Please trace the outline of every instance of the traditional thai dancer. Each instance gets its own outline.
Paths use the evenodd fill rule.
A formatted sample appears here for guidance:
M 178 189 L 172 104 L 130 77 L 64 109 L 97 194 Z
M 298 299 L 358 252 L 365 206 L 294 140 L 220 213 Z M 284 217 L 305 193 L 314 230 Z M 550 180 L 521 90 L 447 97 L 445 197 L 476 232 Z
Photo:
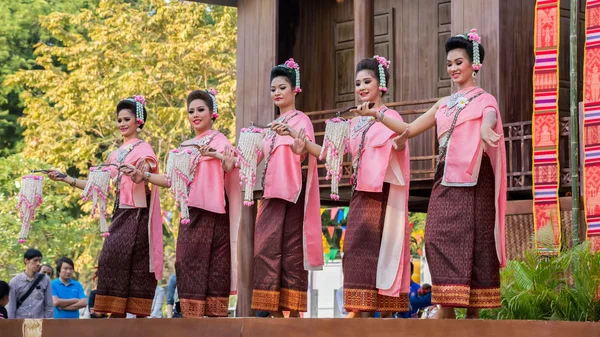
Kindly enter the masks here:
M 157 280 L 162 279 L 163 267 L 163 250 L 162 219 L 158 189 L 154 186 L 151 190 L 146 182 L 140 176 L 133 179 L 123 173 L 133 169 L 158 173 L 158 164 L 156 156 L 150 144 L 138 138 L 138 134 L 144 126 L 147 116 L 144 97 L 136 96 L 120 101 L 117 105 L 116 111 L 118 127 L 123 138 L 123 145 L 109 155 L 106 166 L 94 168 L 89 176 L 99 176 L 94 173 L 106 172 L 106 180 L 100 179 L 84 180 L 66 176 L 55 170 L 49 170 L 48 175 L 51 179 L 65 182 L 74 187 L 88 191 L 94 190 L 98 191 L 108 186 L 108 179 L 113 178 L 116 186 L 116 197 L 112 221 L 107 233 L 102 234 L 106 236 L 98 263 L 98 286 L 96 292 L 94 311 L 98 313 L 111 313 L 112 318 L 125 317 L 126 312 L 141 317 L 150 316 Z M 100 193 L 94 203 L 101 203 L 100 212 L 106 213 L 106 193 Z
M 308 157 L 308 171 L 302 171 L 302 164 L 306 158 L 305 152 L 289 137 L 280 136 L 270 128 L 266 133 L 262 143 L 260 152 L 265 161 L 265 170 L 262 180 L 264 191 L 259 207 L 255 228 L 254 253 L 254 274 L 252 304 L 252 309 L 270 312 L 272 316 L 282 317 L 282 311 L 291 311 L 290 316 L 295 317 L 307 310 L 308 270 L 321 270 L 324 262 L 321 234 L 320 200 L 316 160 L 312 157 Z M 305 129 L 308 138 L 314 139 L 314 130 L 309 117 L 295 108 L 295 96 L 301 92 L 299 66 L 291 58 L 282 65 L 275 66 L 271 72 L 271 97 L 281 114 L 274 122 L 284 123 L 298 129 Z
M 239 173 L 231 156 L 233 149 L 226 136 L 213 128 L 214 121 L 219 117 L 215 90 L 210 91 L 198 90 L 192 91 L 187 98 L 188 120 L 195 134 L 194 138 L 183 142 L 181 146 L 169 153 L 166 175 L 149 172 L 135 171 L 131 166 L 132 178 L 139 179 L 143 177 L 153 184 L 162 187 L 170 187 L 177 202 L 180 206 L 182 218 L 177 240 L 175 269 L 177 277 L 177 289 L 182 313 L 184 318 L 203 317 L 226 317 L 228 313 L 229 295 L 237 292 L 237 241 L 241 210 L 241 193 Z
M 363 104 L 353 111 L 363 115 L 352 119 L 350 127 L 349 142 L 354 171 L 351 180 L 353 191 L 347 222 L 343 261 L 344 287 L 344 306 L 349 318 L 367 316 L 378 311 L 385 317 L 394 312 L 404 312 L 409 310 L 408 294 L 410 287 L 410 235 L 408 222 L 409 160 L 409 151 L 406 147 L 395 148 L 393 140 L 398 134 L 389 128 L 385 122 L 391 120 L 403 123 L 400 114 L 382 104 L 382 96 L 386 93 L 389 80 L 389 62 L 381 56 L 361 60 L 356 67 L 356 93 Z M 281 134 L 288 134 L 295 138 L 296 147 L 306 149 L 312 156 L 319 157 L 323 148 L 304 136 L 306 131 L 291 125 L 278 124 L 275 128 Z
M 474 29 L 468 33 L 455 36 L 446 41 L 447 71 L 459 91 L 439 101 L 429 110 L 410 124 L 389 120 L 384 123 L 403 135 L 394 141 L 404 144 L 406 139 L 414 137 L 436 125 L 440 147 L 437 170 L 429 204 L 425 232 L 426 255 L 433 281 L 432 303 L 442 305 L 436 318 L 455 318 L 453 307 L 467 307 L 467 318 L 478 318 L 479 308 L 492 308 L 501 306 L 499 269 L 505 265 L 504 228 L 506 197 L 506 161 L 502 122 L 497 102 L 493 96 L 475 85 L 475 79 L 482 66 L 484 50 L 478 35 Z

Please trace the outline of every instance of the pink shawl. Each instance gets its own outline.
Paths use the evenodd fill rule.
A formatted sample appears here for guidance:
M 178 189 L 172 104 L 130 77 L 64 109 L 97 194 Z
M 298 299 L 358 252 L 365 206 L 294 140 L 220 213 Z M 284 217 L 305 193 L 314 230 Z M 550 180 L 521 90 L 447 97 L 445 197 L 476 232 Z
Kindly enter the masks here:
M 366 135 L 361 160 L 359 164 L 356 190 L 370 192 L 381 192 L 384 182 L 389 183 L 390 187 L 384 222 L 384 226 L 378 261 L 376 285 L 382 295 L 398 297 L 400 293 L 408 293 L 410 289 L 410 228 L 408 218 L 408 203 L 410 172 L 410 154 L 408 146 L 402 152 L 396 152 L 392 146 L 392 139 L 398 135 L 381 123 L 376 122 L 369 130 Z M 357 157 L 361 138 L 360 134 L 350 140 L 351 153 L 355 161 Z M 397 112 L 388 108 L 385 112 L 385 118 L 403 119 Z M 352 130 L 360 118 L 354 118 L 351 125 Z
M 151 191 L 150 208 L 150 214 L 148 226 L 149 250 L 149 256 L 150 260 L 149 271 L 154 273 L 157 280 L 163 279 L 163 264 L 164 260 L 163 249 L 162 218 L 159 193 L 158 187 L 153 186 Z M 128 176 L 123 175 L 121 179 L 120 198 L 120 203 L 135 208 L 146 208 L 146 192 L 144 183 L 135 184 Z M 150 144 L 143 142 L 135 147 L 126 157 L 124 163 L 130 164 L 136 166 L 140 160 L 146 160 L 150 165 L 152 173 L 158 173 L 157 158 Z M 134 138 L 123 144 L 120 148 L 136 144 L 141 140 Z M 116 163 L 116 150 L 109 155 L 109 163 Z M 111 176 L 114 178 L 117 174 L 117 169 L 111 166 Z
M 488 155 L 495 175 L 495 204 L 496 208 L 495 225 L 496 250 L 501 267 L 506 266 L 505 241 L 505 222 L 507 183 L 505 144 L 501 117 L 496 99 L 491 95 L 479 88 L 466 95 L 467 99 L 481 92 L 482 94 L 474 99 L 461 111 L 456 123 L 455 128 L 450 138 L 445 160 L 445 165 L 442 185 L 449 186 L 474 186 L 477 182 L 482 158 L 484 150 Z M 497 123 L 494 131 L 501 136 L 497 147 L 489 147 L 481 139 L 479 131 L 483 122 L 484 112 L 494 109 L 496 113 Z M 442 104 L 436 113 L 437 129 L 438 138 L 446 133 L 450 128 L 454 115 L 446 116 L 447 104 Z
M 296 203 L 302 183 L 302 174 L 301 170 L 302 156 L 295 155 L 289 147 L 294 141 L 291 137 L 286 136 L 282 137 L 277 135 L 275 137 L 265 140 L 262 147 L 265 158 L 270 150 L 272 142 L 276 142 L 273 146 L 273 152 L 269 161 L 265 179 L 264 198 L 279 198 Z M 322 240 L 322 227 L 320 211 L 320 198 L 316 158 L 308 156 L 309 160 L 306 184 L 303 230 L 303 246 L 304 266 L 305 270 L 321 270 L 324 263 Z M 314 129 L 309 117 L 299 111 L 296 116 L 286 123 L 296 130 L 305 129 L 307 137 L 314 141 Z M 281 116 L 286 117 L 297 112 L 292 110 Z

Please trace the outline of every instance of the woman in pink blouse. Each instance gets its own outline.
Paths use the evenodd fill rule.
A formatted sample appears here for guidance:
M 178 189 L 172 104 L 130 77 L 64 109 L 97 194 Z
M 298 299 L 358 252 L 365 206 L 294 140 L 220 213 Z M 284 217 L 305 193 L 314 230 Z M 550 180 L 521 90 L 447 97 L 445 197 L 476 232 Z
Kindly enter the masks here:
M 120 101 L 117 105 L 116 111 L 118 127 L 123 137 L 123 145 L 109 155 L 107 164 L 111 164 L 110 172 L 117 188 L 115 205 L 111 224 L 98 261 L 98 282 L 94 310 L 99 313 L 111 313 L 112 318 L 125 317 L 126 312 L 141 317 L 150 316 L 157 280 L 162 279 L 163 265 L 163 251 L 162 220 L 159 195 L 156 187 L 151 189 L 141 176 L 128 176 L 130 169 L 158 172 L 158 164 L 156 156 L 150 144 L 138 138 L 138 134 L 144 126 L 147 116 L 144 96 L 135 96 Z M 48 175 L 51 179 L 65 182 L 74 187 L 84 189 L 88 181 L 66 176 L 55 170 L 50 170 Z
M 228 313 L 229 295 L 237 292 L 237 239 L 241 210 L 241 193 L 238 169 L 234 167 L 234 160 L 223 160 L 225 155 L 232 153 L 232 147 L 226 136 L 213 128 L 214 121 L 218 118 L 216 93 L 213 89 L 209 91 L 197 90 L 191 92 L 187 98 L 188 120 L 196 136 L 192 139 L 185 141 L 177 151 L 184 150 L 190 153 L 189 160 L 191 181 L 186 185 L 187 198 L 185 202 L 189 211 L 189 218 L 182 219 L 177 239 L 176 260 L 177 289 L 182 313 L 184 318 L 201 317 L 226 317 Z M 163 187 L 170 187 L 171 182 L 165 175 L 148 172 L 132 171 L 133 177 L 144 176 L 152 184 Z
M 360 116 L 352 119 L 350 135 L 350 150 L 353 160 L 354 171 L 351 181 L 353 191 L 348 218 L 343 261 L 344 287 L 344 306 L 349 318 L 369 316 L 374 312 L 382 312 L 383 317 L 395 312 L 409 311 L 410 267 L 409 231 L 408 220 L 409 152 L 406 147 L 394 148 L 393 138 L 398 135 L 382 122 L 389 120 L 403 121 L 397 111 L 385 107 L 382 98 L 386 91 L 389 80 L 389 62 L 383 57 L 377 56 L 363 60 L 357 64 L 355 82 L 357 95 L 363 103 L 353 111 L 363 114 L 367 111 L 373 111 L 374 116 Z M 306 130 L 290 125 L 279 124 L 276 128 L 279 133 L 290 135 L 301 148 L 305 148 L 314 158 L 321 154 L 321 147 L 313 142 L 312 138 L 305 136 Z M 368 103 L 374 104 L 371 110 Z

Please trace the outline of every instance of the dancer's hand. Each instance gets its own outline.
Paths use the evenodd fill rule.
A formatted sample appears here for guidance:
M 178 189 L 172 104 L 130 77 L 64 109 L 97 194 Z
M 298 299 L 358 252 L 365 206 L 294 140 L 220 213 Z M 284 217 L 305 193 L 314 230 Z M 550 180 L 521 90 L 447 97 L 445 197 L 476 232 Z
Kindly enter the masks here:
M 291 148 L 292 152 L 298 155 L 303 155 L 305 152 L 306 140 L 305 129 L 301 128 L 299 132 L 297 134 L 291 146 Z
M 199 145 L 197 148 L 201 155 L 202 156 L 204 156 L 216 158 L 217 156 L 217 152 L 215 151 L 210 151 L 212 148 L 210 146 L 206 145 Z
M 136 171 L 138 171 L 137 167 L 136 167 L 131 164 L 124 164 L 119 167 L 119 171 L 125 175 L 131 177 L 133 177 L 136 173 Z
M 275 122 L 273 122 L 270 128 L 280 136 L 293 136 L 292 132 L 293 130 L 289 125 L 281 123 Z
M 349 111 L 358 114 L 356 115 L 363 116 L 368 116 L 376 118 L 378 113 L 376 110 L 372 109 L 369 108 L 369 102 L 365 102 L 359 105 L 358 105 L 356 109 L 353 109 Z
M 47 171 L 47 175 L 51 180 L 55 181 L 59 181 L 66 182 L 66 178 L 69 177 L 57 170 L 51 169 Z
M 394 138 L 393 139 L 392 145 L 395 151 L 404 151 L 406 147 L 406 143 L 408 139 L 408 128 L 406 128 L 406 130 L 400 135 Z
M 224 150 L 223 154 L 222 167 L 225 172 L 229 172 L 233 170 L 236 166 L 236 162 L 233 151 L 228 145 Z
M 129 164 L 124 164 L 119 167 L 119 171 L 123 173 L 125 175 L 130 177 L 132 181 L 132 182 L 137 184 L 143 181 L 144 177 L 143 172 L 139 166 L 140 165 L 136 166 Z
M 481 139 L 489 146 L 494 147 L 498 147 L 498 141 L 500 140 L 501 136 L 502 135 L 497 134 L 491 127 L 484 125 L 481 126 L 480 133 Z

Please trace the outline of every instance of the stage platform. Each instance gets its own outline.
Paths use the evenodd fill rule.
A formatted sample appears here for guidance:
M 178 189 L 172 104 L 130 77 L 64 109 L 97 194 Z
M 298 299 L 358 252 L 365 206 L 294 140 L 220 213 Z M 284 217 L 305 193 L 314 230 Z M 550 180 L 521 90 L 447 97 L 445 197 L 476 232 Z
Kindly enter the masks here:
M 387 337 L 397 336 L 418 337 L 534 337 L 538 336 L 553 337 L 600 336 L 600 323 L 559 322 L 549 321 L 503 321 L 475 320 L 477 321 L 382 319 L 289 319 L 257 318 L 223 318 L 221 319 L 124 319 L 48 320 L 41 321 L 41 329 L 31 329 L 24 333 L 23 320 L 0 320 L 0 337 L 7 337 L 218 337 L 332 337 L 336 336 L 351 337 L 364 337 L 368 336 Z

